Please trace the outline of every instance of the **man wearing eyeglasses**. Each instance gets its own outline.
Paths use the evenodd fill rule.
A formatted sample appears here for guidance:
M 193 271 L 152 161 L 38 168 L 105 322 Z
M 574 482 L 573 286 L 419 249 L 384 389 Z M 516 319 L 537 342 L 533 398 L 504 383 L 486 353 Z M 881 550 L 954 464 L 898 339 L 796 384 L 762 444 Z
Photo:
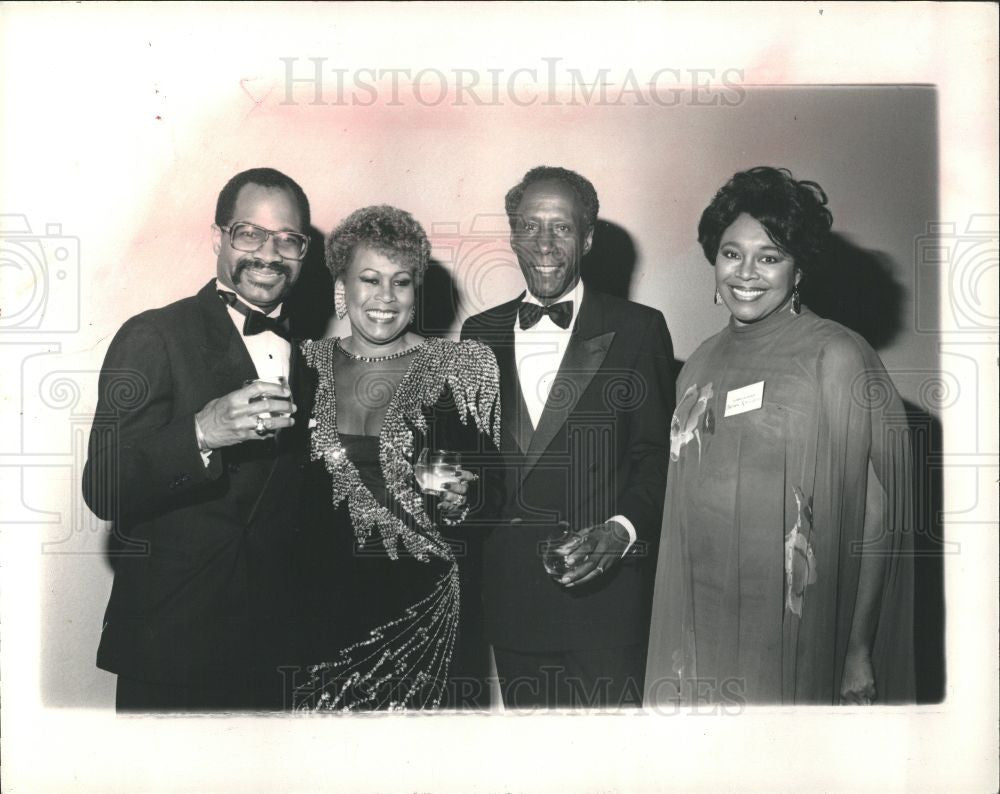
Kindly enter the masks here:
M 309 203 L 299 184 L 275 169 L 261 168 L 239 173 L 220 191 L 212 232 L 218 275 L 194 296 L 129 319 L 111 342 L 100 377 L 98 403 L 83 479 L 84 499 L 97 516 L 115 522 L 110 553 L 115 576 L 98 652 L 97 666 L 117 674 L 117 709 L 159 711 L 282 708 L 281 665 L 292 657 L 294 572 L 291 559 L 296 535 L 296 492 L 307 427 L 309 387 L 281 311 L 300 273 L 309 242 Z

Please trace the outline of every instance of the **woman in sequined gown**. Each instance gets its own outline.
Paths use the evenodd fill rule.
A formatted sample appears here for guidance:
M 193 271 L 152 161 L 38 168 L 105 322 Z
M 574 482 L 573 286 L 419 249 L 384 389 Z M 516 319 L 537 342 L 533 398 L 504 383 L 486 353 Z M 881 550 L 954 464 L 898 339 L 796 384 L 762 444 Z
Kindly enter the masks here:
M 677 383 L 678 402 L 671 426 L 671 461 L 656 579 L 647 668 L 646 703 L 658 708 L 710 702 L 736 710 L 746 704 L 863 704 L 912 701 L 914 689 L 912 634 L 912 491 L 909 437 L 903 406 L 877 355 L 862 338 L 835 322 L 821 319 L 800 304 L 797 287 L 821 259 L 832 221 L 822 189 L 816 183 L 795 181 L 787 170 L 762 167 L 736 174 L 702 214 L 698 237 L 716 276 L 716 301 L 732 313 L 728 327 L 703 343 L 685 364 Z
M 359 711 L 481 706 L 487 702 L 485 679 L 486 650 L 481 634 L 475 534 L 460 527 L 467 514 L 477 456 L 489 454 L 499 423 L 498 368 L 491 351 L 480 344 L 422 337 L 410 330 L 417 287 L 428 262 L 429 246 L 424 230 L 407 212 L 378 205 L 355 211 L 332 233 L 327 243 L 327 262 L 334 277 L 337 315 L 350 321 L 350 336 L 305 343 L 303 351 L 316 383 L 305 492 L 310 495 L 306 510 L 304 575 L 311 626 L 304 655 L 308 663 L 293 696 L 296 710 Z M 459 479 L 436 499 L 420 493 L 412 466 L 422 448 L 461 451 L 463 460 Z

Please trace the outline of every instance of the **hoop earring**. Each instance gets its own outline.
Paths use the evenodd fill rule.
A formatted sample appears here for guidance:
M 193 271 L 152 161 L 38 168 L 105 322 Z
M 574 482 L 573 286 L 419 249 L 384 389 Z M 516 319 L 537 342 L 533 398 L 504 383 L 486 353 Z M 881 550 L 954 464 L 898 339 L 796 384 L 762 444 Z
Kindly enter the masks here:
M 801 311 L 801 300 L 797 285 L 793 289 L 791 311 L 793 315 L 800 315 Z
M 714 305 L 722 305 L 723 301 L 720 293 L 718 289 L 716 288 L 713 299 Z
M 342 285 L 338 285 L 335 289 L 335 309 L 337 317 L 342 320 L 347 314 L 346 293 L 345 289 Z

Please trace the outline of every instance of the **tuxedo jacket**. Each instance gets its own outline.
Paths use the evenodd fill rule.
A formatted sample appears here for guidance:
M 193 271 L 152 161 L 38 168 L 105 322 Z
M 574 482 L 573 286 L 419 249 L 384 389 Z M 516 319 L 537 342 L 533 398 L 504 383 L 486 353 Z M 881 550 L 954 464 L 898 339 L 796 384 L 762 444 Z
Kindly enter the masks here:
M 482 496 L 472 524 L 483 527 L 483 590 L 488 639 L 496 645 L 526 651 L 560 651 L 644 644 L 648 635 L 650 585 L 663 505 L 669 447 L 669 424 L 673 408 L 672 346 L 666 324 L 660 311 L 586 288 L 571 337 L 537 428 L 533 428 L 517 377 L 514 348 L 514 326 L 521 297 L 466 320 L 461 337 L 478 339 L 492 347 L 500 366 L 502 410 L 501 460 L 484 472 Z M 543 569 L 540 546 L 562 520 L 575 529 L 600 524 L 615 515 L 624 515 L 636 528 L 638 541 L 622 561 L 590 583 L 567 589 L 553 581 Z
M 272 438 L 213 450 L 207 468 L 199 454 L 193 416 L 210 401 L 237 389 L 257 374 L 240 335 L 211 282 L 193 297 L 137 315 L 125 323 L 110 345 L 100 377 L 98 402 L 83 478 L 83 497 L 96 515 L 114 523 L 108 554 L 115 576 L 96 661 L 102 669 L 141 680 L 197 685 L 248 672 L 253 667 L 273 668 L 288 652 L 279 633 L 293 630 L 285 620 L 293 609 L 294 575 L 291 552 L 298 529 L 297 490 L 305 457 L 311 386 L 303 381 L 308 374 L 293 342 L 290 381 L 297 408 L 295 425 Z

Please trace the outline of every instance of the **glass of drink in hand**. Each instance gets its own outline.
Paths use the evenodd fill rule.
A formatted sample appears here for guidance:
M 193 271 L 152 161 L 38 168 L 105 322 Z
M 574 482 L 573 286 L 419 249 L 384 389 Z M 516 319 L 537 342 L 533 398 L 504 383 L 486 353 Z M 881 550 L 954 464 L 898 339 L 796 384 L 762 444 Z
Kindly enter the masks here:
M 583 535 L 571 530 L 567 521 L 561 521 L 556 525 L 556 529 L 541 545 L 542 559 L 545 570 L 551 576 L 555 578 L 561 578 L 569 569 L 565 558 L 583 541 Z
M 244 381 L 244 386 L 248 386 L 255 383 L 260 382 L 266 384 L 287 387 L 288 383 L 287 378 L 283 375 L 277 375 L 264 378 L 259 378 L 249 379 Z M 266 393 L 258 395 L 249 399 L 250 404 L 270 397 L 287 400 L 287 398 L 281 397 L 276 393 L 270 395 Z M 262 418 L 269 418 L 273 416 L 289 416 L 291 411 L 284 411 L 280 412 L 263 412 L 258 415 Z
M 423 493 L 437 495 L 441 494 L 444 490 L 444 485 L 449 482 L 458 482 L 461 463 L 460 453 L 446 450 L 431 450 L 424 448 L 420 453 L 414 466 L 414 475 Z

